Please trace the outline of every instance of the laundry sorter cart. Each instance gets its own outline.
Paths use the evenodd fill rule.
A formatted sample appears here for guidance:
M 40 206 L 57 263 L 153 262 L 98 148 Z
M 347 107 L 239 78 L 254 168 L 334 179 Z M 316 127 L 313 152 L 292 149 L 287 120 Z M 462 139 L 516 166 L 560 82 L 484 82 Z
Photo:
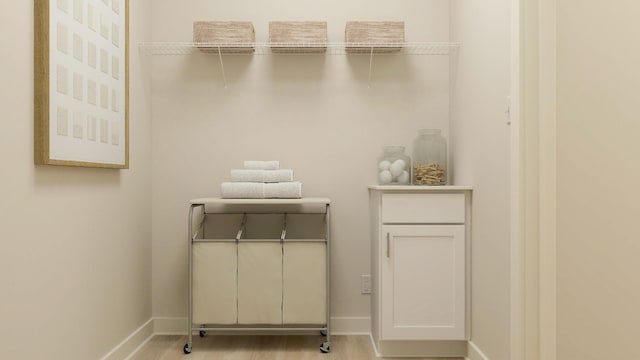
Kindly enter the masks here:
M 185 355 L 192 352 L 194 330 L 202 337 L 206 336 L 208 331 L 217 333 L 260 332 L 297 332 L 306 333 L 318 331 L 327 338 L 320 346 L 322 353 L 329 353 L 330 347 L 330 198 L 275 199 L 237 199 L 201 198 L 192 200 L 189 210 L 189 289 L 188 340 L 183 349 Z

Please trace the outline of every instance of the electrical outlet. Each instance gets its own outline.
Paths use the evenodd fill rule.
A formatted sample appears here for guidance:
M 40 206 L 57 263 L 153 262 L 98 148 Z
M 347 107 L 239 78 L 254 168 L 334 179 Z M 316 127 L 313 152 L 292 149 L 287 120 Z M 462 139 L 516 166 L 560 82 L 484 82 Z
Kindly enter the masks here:
M 361 294 L 371 294 L 371 275 L 361 275 Z

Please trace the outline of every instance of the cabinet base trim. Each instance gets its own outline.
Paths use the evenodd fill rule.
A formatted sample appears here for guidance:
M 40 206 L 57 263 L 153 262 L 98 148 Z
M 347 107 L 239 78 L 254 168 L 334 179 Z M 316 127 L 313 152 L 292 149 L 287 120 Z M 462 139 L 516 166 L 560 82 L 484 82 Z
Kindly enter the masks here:
M 377 357 L 467 357 L 468 342 L 464 340 L 460 341 L 380 341 L 376 344 L 372 336 L 371 339 L 374 351 Z M 474 360 L 481 360 L 479 359 L 471 359 Z

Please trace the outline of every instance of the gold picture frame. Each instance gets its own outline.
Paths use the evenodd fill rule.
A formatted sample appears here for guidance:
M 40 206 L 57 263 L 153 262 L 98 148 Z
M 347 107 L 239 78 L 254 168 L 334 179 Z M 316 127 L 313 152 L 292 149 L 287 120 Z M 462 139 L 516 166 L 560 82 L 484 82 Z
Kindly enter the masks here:
M 34 50 L 34 118 L 35 164 L 52 165 L 123 169 L 129 169 L 129 0 L 34 0 L 35 19 Z

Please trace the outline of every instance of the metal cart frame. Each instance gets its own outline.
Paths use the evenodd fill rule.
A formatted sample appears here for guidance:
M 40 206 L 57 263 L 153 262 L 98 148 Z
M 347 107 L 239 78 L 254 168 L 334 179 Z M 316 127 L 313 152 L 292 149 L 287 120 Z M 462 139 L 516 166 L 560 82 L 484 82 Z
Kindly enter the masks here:
M 188 298 L 188 340 L 182 349 L 185 354 L 191 354 L 193 343 L 193 332 L 197 330 L 201 337 L 205 336 L 207 331 L 241 332 L 254 331 L 282 332 L 303 331 L 318 331 L 327 338 L 320 346 L 320 351 L 324 353 L 330 352 L 331 333 L 330 302 L 331 267 L 330 256 L 331 252 L 330 229 L 330 199 L 326 198 L 278 199 L 236 199 L 202 198 L 191 200 L 189 209 L 188 238 L 189 269 Z M 244 214 L 244 218 L 235 240 L 237 244 L 242 234 L 247 214 L 284 214 L 286 220 L 286 214 L 303 214 L 307 212 L 303 211 L 245 212 L 223 211 L 207 212 L 207 205 L 220 207 L 231 206 L 245 206 L 249 207 L 256 206 L 269 206 L 275 208 L 284 208 L 294 206 L 324 206 L 325 226 L 325 237 L 322 241 L 326 244 L 326 321 L 324 325 L 319 327 L 307 326 L 301 327 L 282 325 L 269 325 L 262 327 L 252 327 L 239 325 L 209 326 L 212 324 L 193 324 L 193 244 L 200 241 L 197 237 L 199 232 L 203 230 L 203 224 L 208 214 Z M 194 212 L 195 208 L 202 208 L 202 219 L 194 232 Z M 285 242 L 286 222 L 280 240 L 281 245 Z M 308 212 L 321 214 L 323 212 Z

